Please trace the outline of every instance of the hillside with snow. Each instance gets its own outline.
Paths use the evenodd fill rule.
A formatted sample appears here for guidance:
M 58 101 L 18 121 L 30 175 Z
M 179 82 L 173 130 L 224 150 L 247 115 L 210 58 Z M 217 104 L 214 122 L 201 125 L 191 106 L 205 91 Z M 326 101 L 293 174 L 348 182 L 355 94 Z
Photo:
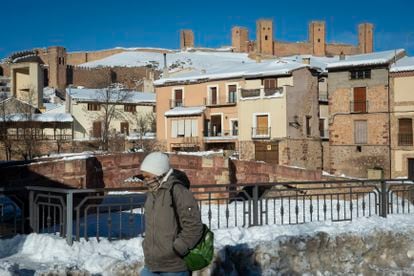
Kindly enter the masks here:
M 243 63 L 254 63 L 255 61 L 249 58 L 246 53 L 237 53 L 217 51 L 196 51 L 182 51 L 170 53 L 167 54 L 167 64 L 171 72 L 178 71 L 185 69 L 193 69 L 200 70 L 221 64 L 231 64 L 235 65 Z M 126 51 L 102 59 L 86 63 L 80 64 L 80 66 L 92 68 L 101 67 L 107 67 L 122 66 L 127 67 L 152 66 L 162 71 L 164 64 L 164 58 L 162 53 L 143 51 Z

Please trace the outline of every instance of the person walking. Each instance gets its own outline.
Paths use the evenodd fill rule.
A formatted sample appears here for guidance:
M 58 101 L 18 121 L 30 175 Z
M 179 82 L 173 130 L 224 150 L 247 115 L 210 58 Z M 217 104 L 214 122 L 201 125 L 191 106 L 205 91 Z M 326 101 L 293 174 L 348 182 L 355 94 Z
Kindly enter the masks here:
M 152 276 L 156 275 L 167 276 L 184 276 L 191 275 L 183 258 L 197 243 L 201 239 L 203 232 L 203 226 L 200 211 L 193 195 L 187 187 L 189 187 L 188 178 L 183 176 L 183 172 L 178 171 L 171 168 L 168 155 L 161 152 L 154 152 L 147 155 L 144 159 L 140 167 L 143 177 L 144 182 L 148 189 L 147 197 L 144 208 L 145 210 L 145 234 L 143 245 L 145 264 L 140 274 L 143 276 Z M 173 204 L 175 204 L 176 214 L 173 208 Z

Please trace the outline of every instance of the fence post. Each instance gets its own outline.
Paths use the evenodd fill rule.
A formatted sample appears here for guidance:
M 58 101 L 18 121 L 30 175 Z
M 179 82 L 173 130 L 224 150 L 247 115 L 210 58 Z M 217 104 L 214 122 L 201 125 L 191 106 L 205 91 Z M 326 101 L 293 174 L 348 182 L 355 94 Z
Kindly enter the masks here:
M 381 183 L 381 210 L 380 215 L 385 218 L 387 217 L 388 209 L 387 211 L 388 201 L 388 197 L 387 184 L 385 180 L 382 180 Z
M 72 245 L 73 243 L 73 238 L 72 234 L 73 228 L 73 193 L 70 192 L 66 194 L 66 238 L 67 244 Z
M 31 230 L 35 232 L 36 230 L 36 221 L 37 217 L 35 215 L 34 197 L 34 191 L 30 190 L 29 193 L 29 224 L 31 228 Z M 29 230 L 28 228 L 27 230 Z
M 259 198 L 258 197 L 258 185 L 255 185 L 253 188 L 253 226 L 257 226 L 259 225 L 258 222 L 259 213 L 258 202 Z

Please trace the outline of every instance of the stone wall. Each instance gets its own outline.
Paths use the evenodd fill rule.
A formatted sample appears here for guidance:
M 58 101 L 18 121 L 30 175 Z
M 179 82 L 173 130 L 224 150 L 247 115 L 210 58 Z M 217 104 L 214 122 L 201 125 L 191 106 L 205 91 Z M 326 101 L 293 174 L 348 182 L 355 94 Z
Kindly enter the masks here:
M 42 184 L 42 180 L 46 185 L 62 186 L 78 188 L 111 187 L 123 187 L 142 184 L 132 182 L 124 183 L 125 179 L 140 173 L 139 166 L 145 155 L 144 153 L 121 153 L 106 155 L 91 155 L 67 158 L 62 160 L 47 158 L 38 160 L 30 164 L 0 168 L 0 178 L 8 180 L 3 182 L 3 185 L 13 185 L 18 182 L 22 185 L 30 183 Z M 207 184 L 246 183 L 297 180 L 321 180 L 321 172 L 268 164 L 263 162 L 232 160 L 221 157 L 205 157 L 171 154 L 170 158 L 172 166 L 182 170 L 187 173 L 192 185 Z
M 400 233 L 392 231 L 376 231 L 366 235 L 361 235 L 349 233 L 338 236 L 330 235 L 324 232 L 319 232 L 311 235 L 295 236 L 284 236 L 270 242 L 262 243 L 252 246 L 242 245 L 228 246 L 221 249 L 216 255 L 212 265 L 200 275 L 413 275 L 414 257 L 414 242 L 412 238 L 413 231 L 406 233 Z
M 286 139 L 279 142 L 279 164 L 284 165 L 296 166 L 313 170 L 322 170 L 322 141 L 319 139 Z

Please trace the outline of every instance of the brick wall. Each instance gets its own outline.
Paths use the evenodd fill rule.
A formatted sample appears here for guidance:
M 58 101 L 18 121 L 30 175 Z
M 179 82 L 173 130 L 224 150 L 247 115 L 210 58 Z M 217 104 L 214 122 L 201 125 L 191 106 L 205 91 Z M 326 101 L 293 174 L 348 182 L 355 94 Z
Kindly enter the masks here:
M 28 185 L 41 184 L 67 187 L 82 188 L 105 187 L 123 187 L 135 185 L 130 183 L 124 183 L 124 180 L 139 173 L 139 166 L 145 155 L 141 153 L 125 153 L 121 154 L 99 155 L 92 157 L 79 157 L 79 159 L 70 158 L 65 160 L 45 160 L 35 163 L 5 168 L 0 168 L 0 177 L 5 180 L 2 185 Z M 220 157 L 205 157 L 178 155 L 172 154 L 170 158 L 172 166 L 186 172 L 193 185 L 204 184 L 247 183 L 276 181 L 315 180 L 321 180 L 321 171 L 305 170 L 281 166 L 276 166 L 262 162 L 231 160 Z

